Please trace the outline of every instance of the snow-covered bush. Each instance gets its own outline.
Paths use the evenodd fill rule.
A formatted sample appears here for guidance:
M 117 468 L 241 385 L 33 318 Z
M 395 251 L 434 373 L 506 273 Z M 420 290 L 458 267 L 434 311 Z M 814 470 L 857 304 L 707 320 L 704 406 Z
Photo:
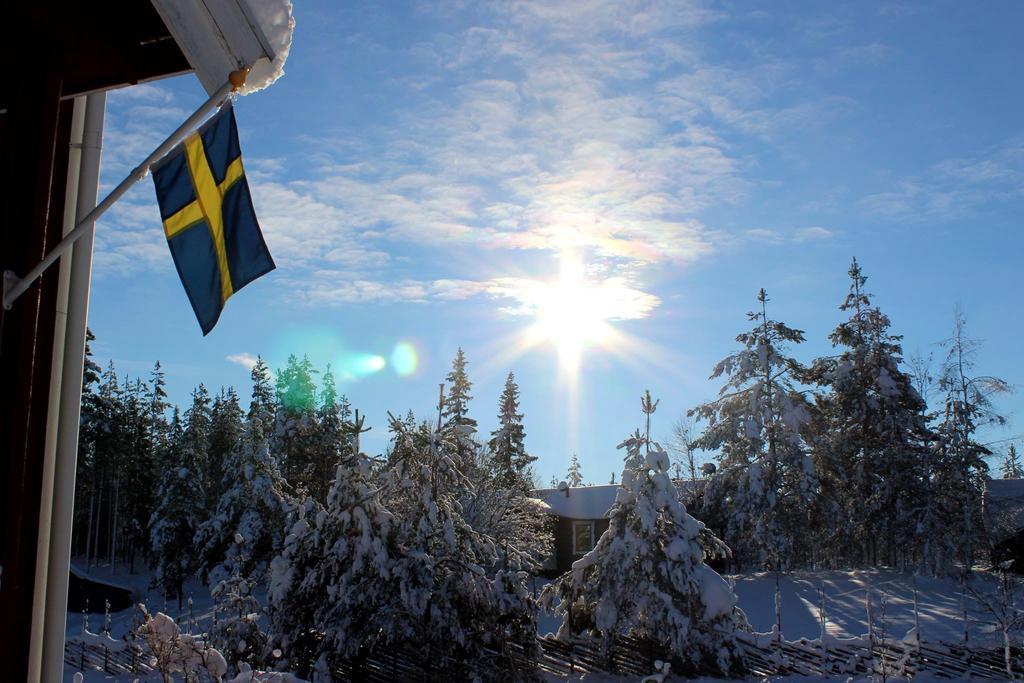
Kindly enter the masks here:
M 210 629 L 210 641 L 224 654 L 231 672 L 241 671 L 241 665 L 259 664 L 264 657 L 268 636 L 261 630 L 259 619 L 264 609 L 252 593 L 256 581 L 240 573 L 240 569 L 245 563 L 244 550 L 236 554 L 235 570 L 232 576 L 219 582 L 210 592 L 216 601 L 214 622 Z M 244 547 L 244 539 L 239 534 L 236 538 L 236 545 Z
M 731 586 L 705 563 L 706 559 L 725 556 L 730 550 L 685 510 L 668 475 L 669 457 L 660 447 L 638 432 L 618 446 L 627 449 L 620 487 L 610 513 L 609 526 L 592 550 L 572 565 L 572 570 L 547 587 L 541 600 L 563 618 L 558 637 L 569 638 L 585 633 L 594 633 L 607 651 L 621 636 L 636 637 L 666 646 L 681 662 L 680 672 L 715 669 L 724 674 L 735 673 L 740 666 L 735 631 L 744 621 Z
M 188 680 L 199 680 L 200 676 L 205 674 L 219 683 L 227 673 L 227 664 L 222 654 L 198 637 L 190 634 L 182 634 L 178 626 L 171 617 L 163 613 L 150 615 L 144 605 L 138 605 L 143 621 L 136 631 L 136 635 L 144 641 L 151 655 L 150 664 L 161 676 L 166 683 L 173 681 L 173 674 L 180 673 Z

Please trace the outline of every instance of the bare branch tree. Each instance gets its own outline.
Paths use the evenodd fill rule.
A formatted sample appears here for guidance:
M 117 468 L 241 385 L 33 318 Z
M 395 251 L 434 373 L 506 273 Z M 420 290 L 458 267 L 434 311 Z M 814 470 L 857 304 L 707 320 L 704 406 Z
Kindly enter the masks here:
M 673 426 L 670 444 L 672 450 L 676 455 L 678 465 L 675 469 L 679 470 L 679 463 L 685 466 L 691 480 L 695 480 L 697 476 L 697 468 L 695 458 L 696 425 L 693 417 L 684 412 L 677 420 Z

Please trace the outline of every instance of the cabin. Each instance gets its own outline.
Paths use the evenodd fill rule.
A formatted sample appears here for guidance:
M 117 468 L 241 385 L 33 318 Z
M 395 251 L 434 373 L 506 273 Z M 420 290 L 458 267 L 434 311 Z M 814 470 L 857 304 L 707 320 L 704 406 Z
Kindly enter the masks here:
M 550 515 L 554 540 L 552 551 L 542 568 L 542 574 L 550 577 L 559 575 L 569 570 L 572 564 L 592 549 L 609 525 L 608 513 L 613 504 L 620 485 L 614 484 L 592 486 L 570 487 L 564 481 L 556 488 L 538 489 L 533 492 L 533 496 L 545 504 Z M 703 488 L 704 480 L 677 480 L 675 484 L 683 503 L 688 505 Z
M 987 535 L 992 549 L 991 562 L 996 565 L 1009 561 L 1011 570 L 1017 573 L 1024 573 L 1024 479 L 990 479 L 985 482 L 983 497 L 983 509 Z
M 68 596 L 67 608 L 69 612 L 77 612 L 104 613 L 109 607 L 109 612 L 117 612 L 131 607 L 137 597 L 133 592 L 131 588 L 93 577 L 76 565 L 71 564 L 69 573 Z

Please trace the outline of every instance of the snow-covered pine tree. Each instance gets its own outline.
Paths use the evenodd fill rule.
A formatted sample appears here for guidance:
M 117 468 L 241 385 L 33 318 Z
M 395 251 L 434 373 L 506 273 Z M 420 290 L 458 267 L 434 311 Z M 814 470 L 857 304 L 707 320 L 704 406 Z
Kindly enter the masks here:
M 191 392 L 192 404 L 184 413 L 184 422 L 183 443 L 192 461 L 186 461 L 186 465 L 196 474 L 199 480 L 198 485 L 204 496 L 199 503 L 201 519 L 205 519 L 210 511 L 206 506 L 208 488 L 218 484 L 209 479 L 210 469 L 210 455 L 212 431 L 212 409 L 209 394 L 202 382 Z
M 389 628 L 394 630 L 394 639 L 425 660 L 447 669 L 451 678 L 468 679 L 498 670 L 514 678 L 514 663 L 508 649 L 517 646 L 532 652 L 536 637 L 535 607 L 525 584 L 526 573 L 499 566 L 503 556 L 498 547 L 500 541 L 475 531 L 463 518 L 459 495 L 474 486 L 459 468 L 457 455 L 463 435 L 457 430 L 433 430 L 425 424 L 411 431 L 404 422 L 392 418 L 391 427 L 395 441 L 391 466 L 387 472 L 389 497 L 400 523 L 398 536 L 403 552 L 390 569 L 401 603 L 401 612 L 392 614 Z M 497 660 L 484 652 L 489 649 L 498 652 Z
M 229 674 L 236 674 L 245 669 L 240 664 L 257 667 L 264 662 L 268 639 L 260 624 L 260 618 L 265 610 L 253 594 L 257 581 L 242 572 L 247 563 L 245 559 L 244 538 L 239 534 L 234 540 L 239 547 L 233 555 L 238 560 L 233 563 L 234 570 L 230 576 L 215 584 L 210 591 L 215 601 L 214 618 L 209 631 L 210 644 L 225 656 Z
M 460 436 L 453 441 L 457 447 L 456 456 L 461 470 L 468 475 L 482 464 L 478 456 L 479 447 L 473 439 L 477 429 L 477 421 L 469 416 L 469 404 L 472 399 L 471 391 L 472 385 L 467 373 L 467 360 L 463 350 L 460 346 L 452 363 L 452 367 L 446 377 L 447 393 L 443 398 L 442 427 L 447 430 L 456 430 Z
M 1017 478 L 1021 478 L 1022 474 L 1022 469 L 1020 457 L 1014 444 L 1010 444 L 1004 457 L 1001 469 L 1003 479 Z
M 818 414 L 813 437 L 817 471 L 829 502 L 821 507 L 826 516 L 822 541 L 831 561 L 892 565 L 914 561 L 920 548 L 922 524 L 928 502 L 927 492 L 931 434 L 926 423 L 924 404 L 910 375 L 903 371 L 901 337 L 889 332 L 890 320 L 873 302 L 864 288 L 867 280 L 855 258 L 848 271 L 851 281 L 849 292 L 840 309 L 851 316 L 837 326 L 829 338 L 839 354 L 815 360 L 807 377 L 820 388 L 816 396 Z
M 396 624 L 404 613 L 392 573 L 392 566 L 399 552 L 394 519 L 381 503 L 377 486 L 371 479 L 371 463 L 365 455 L 349 451 L 338 463 L 326 507 L 296 521 L 287 537 L 283 551 L 272 563 L 269 615 L 274 642 L 282 651 L 286 665 L 304 675 L 315 672 L 314 680 L 332 681 L 331 673 L 345 662 L 352 662 L 357 669 L 360 657 L 377 648 L 387 646 L 397 635 Z
M 202 510 L 203 496 L 200 475 L 197 466 L 199 460 L 194 452 L 196 441 L 187 437 L 176 407 L 170 427 L 168 451 L 165 455 L 163 471 L 150 521 L 151 560 L 154 569 L 153 584 L 162 588 L 166 597 L 177 598 L 179 610 L 182 603 L 184 582 L 192 575 L 195 557 L 193 538 L 200 521 L 198 514 Z
M 525 446 L 525 432 L 522 420 L 524 416 L 519 410 L 519 389 L 512 372 L 509 372 L 502 394 L 499 400 L 498 428 L 493 431 L 489 442 L 491 470 L 497 484 L 506 488 L 519 490 L 526 495 L 532 488 L 532 476 L 529 467 L 537 458 L 526 453 Z
M 319 502 L 325 504 L 342 452 L 346 449 L 351 425 L 347 424 L 342 416 L 334 377 L 329 364 L 323 374 L 323 380 L 319 400 L 315 457 L 310 464 L 312 470 L 308 479 L 309 493 Z
M 276 385 L 277 405 L 272 453 L 277 457 L 282 472 L 288 482 L 298 491 L 310 491 L 317 448 L 317 421 L 316 388 L 313 377 L 317 373 L 306 355 L 301 360 L 290 354 L 285 368 L 277 372 Z
M 465 427 L 463 433 L 467 435 L 475 432 L 477 424 L 475 420 L 469 417 L 468 410 L 472 397 L 470 393 L 472 386 L 466 370 L 468 364 L 463 349 L 459 346 L 456 356 L 452 362 L 452 368 L 446 377 L 448 392 L 445 398 L 444 415 L 447 424 Z
M 84 535 L 84 550 L 87 568 L 96 562 L 103 548 L 109 547 L 113 492 L 113 483 L 117 470 L 117 463 L 122 453 L 121 435 L 118 426 L 124 411 L 121 405 L 122 393 L 112 360 L 101 374 L 93 374 L 95 387 L 83 394 L 79 449 L 79 473 L 76 481 L 77 495 L 88 500 L 88 509 L 83 521 Z M 98 373 L 98 367 L 94 366 L 94 373 Z
M 704 489 L 704 515 L 713 526 L 722 530 L 726 542 L 734 549 L 741 565 L 771 564 L 775 570 L 808 554 L 806 520 L 819 488 L 811 458 L 806 453 L 800 430 L 810 418 L 809 405 L 793 383 L 803 367 L 786 353 L 788 344 L 804 342 L 803 333 L 767 316 L 767 296 L 763 288 L 757 296 L 760 310 L 747 314 L 754 327 L 735 338 L 743 347 L 716 364 L 710 379 L 726 377 L 718 399 L 694 408 L 693 415 L 709 424 L 693 445 L 699 449 L 719 452 L 719 466 Z
M 227 466 L 228 455 L 235 449 L 242 435 L 244 427 L 242 422 L 243 414 L 237 394 L 233 387 L 221 390 L 214 400 L 211 410 L 210 439 L 205 480 L 205 488 L 207 496 L 206 508 L 211 516 L 216 509 L 222 492 L 222 486 L 226 483 L 225 474 L 234 475 Z
M 626 450 L 620 488 L 609 516 L 609 526 L 591 551 L 574 563 L 571 570 L 547 587 L 541 601 L 563 618 L 558 637 L 567 638 L 594 631 L 606 652 L 619 638 L 627 636 L 651 641 L 668 648 L 679 661 L 672 666 L 673 674 L 702 673 L 711 668 L 724 675 L 738 674 L 742 665 L 735 636 L 736 629 L 745 623 L 730 585 L 706 564 L 705 560 L 728 555 L 728 547 L 686 511 L 668 474 L 669 458 L 661 447 L 638 432 L 618 446 Z
M 168 426 L 167 419 L 167 412 L 170 407 L 166 390 L 165 374 L 159 361 L 156 361 L 150 375 L 147 397 L 149 424 L 148 423 L 150 440 L 154 445 L 158 445 L 165 437 Z
M 936 516 L 940 519 L 944 538 L 951 546 L 948 550 L 958 550 L 965 571 L 970 572 L 983 527 L 980 517 L 980 505 L 984 478 L 989 470 L 985 458 L 992 452 L 976 439 L 978 429 L 987 426 L 1003 426 L 1007 420 L 994 409 L 993 396 L 1010 392 L 1010 384 L 994 376 L 975 374 L 976 356 L 980 343 L 967 335 L 965 316 L 958 307 L 955 312 L 953 335 L 942 343 L 947 351 L 939 382 L 940 389 L 946 393 L 944 417 L 938 426 L 939 448 L 933 469 L 933 491 L 940 508 Z
M 571 487 L 578 487 L 584 485 L 584 480 L 581 473 L 581 467 L 576 453 L 574 452 L 571 456 L 566 476 L 566 483 Z
M 295 505 L 287 490 L 287 485 L 269 454 L 268 439 L 262 436 L 260 423 L 256 421 L 247 423 L 244 432 L 225 457 L 223 478 L 217 487 L 219 495 L 214 513 L 197 528 L 195 535 L 195 546 L 198 550 L 198 567 L 201 575 L 212 587 L 236 573 L 259 584 L 264 583 L 270 562 L 281 549 L 282 536 L 288 515 Z
M 275 415 L 275 397 L 274 390 L 271 385 L 269 368 L 261 356 L 257 356 L 257 363 L 252 368 L 250 375 L 252 383 L 251 401 L 247 419 L 251 429 L 260 429 L 260 436 L 268 438 L 272 437 Z
M 144 551 L 148 548 L 149 534 L 148 518 L 151 508 L 153 491 L 157 488 L 160 469 L 158 446 L 166 430 L 166 420 L 162 414 L 155 414 L 154 410 L 167 406 L 158 397 L 161 390 L 158 375 L 149 386 L 137 379 L 123 388 L 121 404 L 123 411 L 117 427 L 121 434 L 121 446 L 115 490 L 116 550 L 133 568 L 136 551 Z M 153 373 L 159 374 L 159 367 Z

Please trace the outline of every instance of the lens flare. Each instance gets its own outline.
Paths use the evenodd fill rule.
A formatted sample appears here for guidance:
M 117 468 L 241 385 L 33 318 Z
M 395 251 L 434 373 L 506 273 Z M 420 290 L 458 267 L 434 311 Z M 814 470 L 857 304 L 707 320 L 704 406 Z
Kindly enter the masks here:
M 368 376 L 380 371 L 386 366 L 387 362 L 382 356 L 374 354 L 353 354 L 345 358 L 344 363 L 346 374 L 356 379 Z
M 413 374 L 418 367 L 419 361 L 418 355 L 415 347 L 410 342 L 399 342 L 395 347 L 390 357 L 391 365 L 399 376 L 408 376 Z

